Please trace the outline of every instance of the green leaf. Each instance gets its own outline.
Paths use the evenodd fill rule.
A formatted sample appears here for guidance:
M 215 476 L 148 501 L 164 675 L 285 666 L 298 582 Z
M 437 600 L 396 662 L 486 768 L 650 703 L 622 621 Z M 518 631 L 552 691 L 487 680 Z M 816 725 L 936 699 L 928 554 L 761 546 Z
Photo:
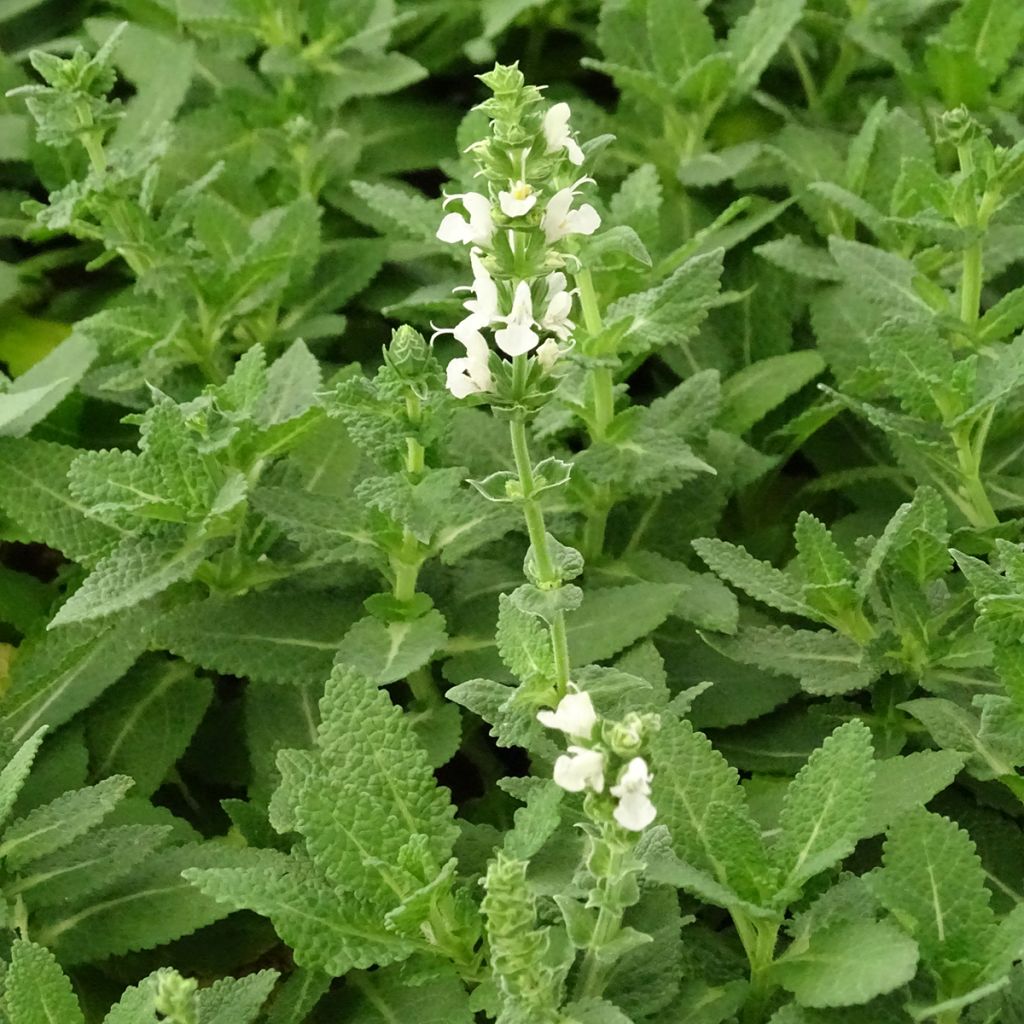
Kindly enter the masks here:
M 753 598 L 786 613 L 817 619 L 817 614 L 804 599 L 802 586 L 796 579 L 766 562 L 756 559 L 741 547 L 715 538 L 701 538 L 692 542 L 695 551 L 715 573 Z
M 864 1004 L 911 981 L 917 970 L 918 950 L 915 941 L 889 921 L 860 920 L 844 922 L 812 932 L 808 940 L 795 943 L 771 967 L 771 977 L 795 996 L 800 1005 L 808 1007 L 838 1007 Z
M 733 57 L 736 67 L 732 84 L 733 94 L 738 97 L 744 96 L 756 86 L 763 72 L 801 18 L 804 8 L 804 0 L 757 0 L 750 11 L 735 22 L 727 38 L 726 47 Z
M 865 837 L 879 834 L 913 808 L 923 806 L 937 794 L 949 786 L 963 767 L 965 758 L 954 750 L 926 750 L 876 761 L 875 766 L 875 777 L 867 809 L 867 816 L 861 835 Z
M 9 687 L 0 710 L 0 721 L 13 730 L 15 739 L 23 740 L 42 724 L 60 725 L 90 703 L 125 673 L 148 645 L 142 629 L 154 610 L 144 605 L 139 611 L 97 624 L 70 626 L 34 637 L 23 642 L 9 676 Z
M 745 367 L 729 378 L 722 384 L 722 410 L 717 423 L 721 428 L 742 435 L 757 424 L 768 414 L 822 373 L 826 367 L 824 359 L 814 349 L 765 358 Z
M 12 869 L 18 870 L 35 859 L 59 850 L 102 821 L 124 797 L 133 784 L 133 780 L 126 776 L 112 776 L 93 786 L 68 792 L 50 803 L 36 809 L 12 824 L 5 830 L 0 848 L 0 855 Z
M 45 728 L 40 728 L 23 743 L 0 772 L 0 825 L 6 821 L 12 810 L 28 775 L 45 734 Z
M 11 946 L 10 963 L 5 980 L 3 1006 L 10 1024 L 84 1024 L 84 1019 L 68 978 L 64 975 L 55 957 L 44 947 L 23 939 L 16 939 Z
M 583 665 L 609 658 L 658 627 L 671 614 L 683 589 L 675 584 L 649 583 L 635 583 L 617 587 L 586 591 L 582 606 L 569 619 L 568 633 L 571 662 L 575 665 Z
M 212 699 L 212 684 L 207 680 L 198 678 L 193 668 L 183 661 L 148 661 L 135 669 L 119 684 L 114 687 L 86 714 L 86 726 L 94 775 L 102 777 L 115 772 L 134 778 L 137 795 L 148 796 L 158 788 L 190 742 Z
M 238 978 L 222 978 L 196 991 L 195 1000 L 199 1019 L 205 1024 L 252 1024 L 272 991 L 279 976 L 276 970 L 263 970 Z
M 352 992 L 341 1006 L 345 1021 L 351 1024 L 393 1024 L 397 1021 L 415 1021 L 419 1024 L 472 1024 L 475 1019 L 465 987 L 453 972 L 446 971 L 418 984 L 405 980 L 398 968 L 387 968 L 380 971 L 348 975 L 345 986 Z
M 728 658 L 778 674 L 795 676 L 807 693 L 832 696 L 866 688 L 875 680 L 877 673 L 865 660 L 863 651 L 855 642 L 844 636 L 827 630 L 797 630 L 786 626 L 742 627 L 735 637 L 705 637 L 706 642 Z
M 194 891 L 182 873 L 188 868 L 229 867 L 241 861 L 245 851 L 210 841 L 200 844 L 189 844 L 160 851 L 107 888 L 71 905 L 42 911 L 38 914 L 35 933 L 40 942 L 55 950 L 65 965 L 92 962 L 138 950 L 149 949 L 191 933 L 223 917 L 228 912 L 213 900 Z
M 868 878 L 874 894 L 918 944 L 924 965 L 941 979 L 947 996 L 959 995 L 973 987 L 986 964 L 986 952 L 996 927 L 982 866 L 970 837 L 949 819 L 915 808 L 892 826 L 886 838 L 881 872 Z
M 454 812 L 445 790 L 438 788 L 430 764 L 402 710 L 393 704 L 387 692 L 348 667 L 339 665 L 332 672 L 322 703 L 316 757 L 285 751 L 278 756 L 283 782 L 274 806 L 287 802 L 314 862 L 332 883 L 342 889 L 382 899 L 395 899 L 392 865 L 415 835 L 424 835 L 437 870 L 448 861 L 457 831 L 452 820 Z
M 380 686 L 403 679 L 429 662 L 432 657 L 447 641 L 444 617 L 434 608 L 414 620 L 385 623 L 371 616 L 364 617 L 351 627 L 340 644 L 336 656 L 337 663 L 348 666 Z
M 143 536 L 126 538 L 108 555 L 99 561 L 84 583 L 61 607 L 50 623 L 50 627 L 98 619 L 133 607 L 165 590 L 173 584 L 190 578 L 205 556 L 207 546 L 201 541 L 187 538 L 179 528 L 168 524 L 162 529 Z
M 322 683 L 330 671 L 334 656 L 351 624 L 353 613 L 344 601 L 335 596 L 317 592 L 280 589 L 234 597 L 216 596 L 175 608 L 153 624 L 154 643 L 206 668 L 264 683 Z
M 188 869 L 184 876 L 208 897 L 234 908 L 248 908 L 269 918 L 301 967 L 321 970 L 335 977 L 346 974 L 349 970 L 387 964 L 407 958 L 415 947 L 406 939 L 386 928 L 381 907 L 333 887 L 303 855 L 288 856 L 271 850 L 241 850 L 237 867 Z
M 853 720 L 837 728 L 812 755 L 787 789 L 780 817 L 781 834 L 772 852 L 786 890 L 796 891 L 813 876 L 831 867 L 851 853 L 863 830 L 874 773 L 873 750 L 870 731 L 861 721 Z
M 0 474 L 5 482 L 0 491 L 0 506 L 26 533 L 26 539 L 43 543 L 86 565 L 95 564 L 126 532 L 88 518 L 86 506 L 72 496 L 67 479 L 70 466 L 80 452 L 75 449 L 45 441 L 0 438 Z

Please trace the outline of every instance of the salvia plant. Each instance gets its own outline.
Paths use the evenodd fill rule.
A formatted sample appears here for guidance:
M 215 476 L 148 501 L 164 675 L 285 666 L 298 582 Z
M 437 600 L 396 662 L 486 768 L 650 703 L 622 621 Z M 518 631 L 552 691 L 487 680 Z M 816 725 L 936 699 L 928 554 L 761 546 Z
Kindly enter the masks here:
M 1014 0 L 391 0 L 0 0 L 0 1006 L 1 1024 L 1011 1024 L 1024 1020 L 1024 404 L 1024 7 Z

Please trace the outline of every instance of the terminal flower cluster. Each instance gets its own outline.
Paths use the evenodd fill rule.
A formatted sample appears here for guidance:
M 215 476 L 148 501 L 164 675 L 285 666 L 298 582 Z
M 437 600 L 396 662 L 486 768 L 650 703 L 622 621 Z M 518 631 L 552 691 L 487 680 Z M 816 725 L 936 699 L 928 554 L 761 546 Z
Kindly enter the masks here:
M 592 204 L 577 201 L 592 178 L 577 175 L 585 156 L 571 129 L 569 104 L 557 102 L 542 114 L 533 108 L 541 105 L 539 91 L 521 86 L 516 100 L 521 108 L 516 143 L 501 139 L 492 120 L 492 136 L 469 147 L 487 184 L 487 192 L 450 193 L 444 200 L 445 214 L 436 233 L 441 242 L 467 246 L 473 284 L 456 289 L 469 295 L 463 303 L 466 314 L 453 328 L 437 329 L 434 336 L 450 334 L 465 348 L 465 355 L 452 359 L 447 368 L 447 387 L 458 398 L 493 391 L 496 370 L 503 358 L 531 357 L 548 374 L 572 344 L 575 289 L 571 287 L 567 272 L 576 264 L 569 239 L 594 234 L 602 220 Z M 514 67 L 504 70 L 515 94 L 521 75 Z
M 569 739 L 578 741 L 569 745 L 566 753 L 556 759 L 553 771 L 554 782 L 566 791 L 602 794 L 606 791 L 616 801 L 611 814 L 620 826 L 630 831 L 639 832 L 649 826 L 656 817 L 656 808 L 650 799 L 652 775 L 645 758 L 636 754 L 612 773 L 612 767 L 623 751 L 638 748 L 642 741 L 643 719 L 635 714 L 622 723 L 610 723 L 603 729 L 589 694 L 583 691 L 567 693 L 554 710 L 541 710 L 537 716 L 542 725 L 563 732 Z M 615 780 L 613 784 L 606 786 L 612 776 Z

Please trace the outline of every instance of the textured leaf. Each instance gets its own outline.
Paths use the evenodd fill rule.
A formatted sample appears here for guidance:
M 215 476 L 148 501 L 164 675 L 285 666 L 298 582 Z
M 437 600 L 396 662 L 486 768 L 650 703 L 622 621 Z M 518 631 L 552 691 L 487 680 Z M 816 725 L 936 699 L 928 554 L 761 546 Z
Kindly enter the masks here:
M 137 795 L 148 796 L 159 787 L 176 761 L 185 751 L 211 700 L 212 687 L 209 681 L 197 677 L 189 664 L 173 661 L 149 661 L 138 667 L 107 693 L 87 714 L 86 725 L 94 777 L 117 773 L 132 777 Z
M 964 756 L 952 750 L 927 750 L 876 761 L 874 781 L 868 805 L 866 822 L 861 833 L 863 837 L 879 834 L 913 808 L 923 806 L 937 794 L 950 785 L 964 765 Z
M 799 21 L 804 10 L 804 0 L 758 0 L 750 11 L 736 21 L 727 39 L 726 45 L 735 60 L 736 68 L 732 85 L 734 94 L 741 97 L 752 90 L 779 48 Z
M 395 1021 L 415 1021 L 419 1024 L 472 1024 L 475 1019 L 465 987 L 454 974 L 445 972 L 420 984 L 409 984 L 395 967 L 370 973 L 351 974 L 346 980 L 346 985 L 351 986 L 352 996 L 344 1001 L 344 1019 L 351 1024 L 391 1024 Z
M 637 583 L 586 592 L 582 606 L 570 617 L 568 628 L 570 656 L 574 665 L 587 664 L 609 658 L 658 627 L 671 614 L 683 588 L 673 584 L 649 583 Z
M 702 538 L 692 542 L 697 553 L 716 574 L 754 598 L 783 612 L 813 618 L 818 617 L 804 599 L 801 584 L 790 575 L 752 556 L 742 548 L 725 541 L 712 538 Z
M 17 869 L 37 858 L 61 849 L 104 819 L 126 794 L 134 782 L 126 776 L 113 776 L 93 786 L 65 793 L 50 803 L 36 809 L 7 828 L 0 844 L 0 854 L 11 868 Z
M 245 850 L 236 867 L 186 870 L 186 877 L 208 896 L 234 908 L 248 908 L 269 917 L 283 940 L 294 952 L 296 961 L 300 966 L 320 969 L 334 976 L 343 975 L 353 968 L 387 964 L 408 957 L 414 949 L 409 942 L 385 927 L 381 906 L 363 902 L 348 893 L 340 892 L 318 873 L 310 861 L 298 855 L 289 856 L 269 850 Z
M 160 851 L 111 886 L 71 906 L 42 911 L 38 917 L 36 934 L 39 940 L 55 950 L 65 964 L 91 962 L 137 950 L 152 948 L 195 931 L 223 917 L 227 911 L 211 899 L 199 895 L 181 875 L 187 868 L 226 867 L 239 862 L 244 851 L 216 842 L 191 844 Z
M 349 630 L 339 646 L 336 657 L 337 663 L 348 666 L 377 684 L 382 685 L 398 681 L 427 664 L 433 656 L 447 641 L 444 617 L 434 608 L 424 615 L 412 620 L 386 623 L 369 616 L 358 621 Z
M 426 755 L 418 746 L 411 726 L 400 707 L 393 705 L 387 692 L 344 665 L 333 670 L 321 706 L 317 757 L 296 760 L 283 751 L 278 760 L 285 781 L 274 802 L 288 800 L 314 863 L 339 888 L 387 899 L 395 899 L 394 883 L 389 867 L 416 833 L 427 837 L 428 849 L 438 869 L 449 859 L 456 832 L 447 792 L 437 786 Z
M 322 683 L 329 674 L 335 653 L 352 622 L 352 613 L 337 596 L 310 591 L 277 590 L 234 597 L 214 597 L 175 608 L 154 623 L 154 643 L 209 669 L 266 683 Z
M 29 539 L 42 542 L 87 565 L 93 564 L 113 547 L 124 532 L 88 518 L 86 507 L 71 495 L 67 478 L 70 466 L 79 453 L 74 449 L 53 443 L 28 439 L 0 439 L 0 474 L 5 482 L 0 494 L 0 506 L 26 533 Z
M 45 734 L 45 729 L 41 728 L 24 741 L 0 772 L 0 824 L 5 823 L 13 808 L 29 773 Z
M 862 920 L 841 923 L 812 933 L 808 942 L 796 944 L 773 965 L 771 973 L 774 979 L 793 994 L 801 1005 L 809 1007 L 837 1007 L 863 1004 L 910 981 L 916 973 L 918 956 L 917 944 L 891 922 Z
M 23 939 L 16 939 L 11 947 L 10 964 L 6 974 L 3 1005 L 10 1024 L 84 1024 L 84 1019 L 71 985 L 52 953 L 41 946 Z
M 724 382 L 722 388 L 722 410 L 718 423 L 722 428 L 738 434 L 744 433 L 761 421 L 766 415 L 825 371 L 826 363 L 819 353 L 812 349 L 768 357 L 744 367 Z
M 919 808 L 909 812 L 889 830 L 884 849 L 882 871 L 869 879 L 873 893 L 919 945 L 923 963 L 943 980 L 949 995 L 960 994 L 973 986 L 986 961 L 985 953 L 996 926 L 982 866 L 970 837 L 952 821 Z
M 167 527 L 158 533 L 125 539 L 108 555 L 100 561 L 81 587 L 60 608 L 50 623 L 50 627 L 96 619 L 131 608 L 165 590 L 174 583 L 190 578 L 203 559 L 206 546 L 201 542 L 187 539 L 174 527 Z
M 873 751 L 870 732 L 862 722 L 855 720 L 838 727 L 813 754 L 787 789 L 780 817 L 781 835 L 772 853 L 782 873 L 784 887 L 797 890 L 808 879 L 834 865 L 852 851 L 862 832 L 874 777 Z

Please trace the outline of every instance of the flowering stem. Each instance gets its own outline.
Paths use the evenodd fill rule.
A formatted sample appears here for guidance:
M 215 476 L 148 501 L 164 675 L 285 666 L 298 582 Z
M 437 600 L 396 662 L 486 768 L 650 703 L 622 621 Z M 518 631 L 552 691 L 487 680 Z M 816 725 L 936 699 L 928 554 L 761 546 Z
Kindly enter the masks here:
M 523 509 L 540 585 L 542 589 L 557 589 L 562 583 L 551 555 L 543 513 L 535 495 L 536 483 L 528 446 L 525 417 L 520 413 L 515 413 L 510 420 L 510 434 L 514 458 L 522 495 Z M 560 609 L 553 613 L 549 624 L 550 628 L 555 670 L 555 680 L 558 699 L 566 693 L 569 677 L 569 662 L 568 645 L 564 614 Z
M 402 544 L 399 552 L 390 559 L 394 573 L 393 594 L 396 600 L 407 603 L 415 597 L 419 573 L 424 561 L 421 543 L 407 527 L 403 530 Z M 425 449 L 414 436 L 406 436 L 405 472 L 412 478 L 418 477 L 425 469 Z M 406 395 L 406 415 L 412 427 L 417 427 L 421 421 L 422 409 L 420 398 L 411 391 Z

